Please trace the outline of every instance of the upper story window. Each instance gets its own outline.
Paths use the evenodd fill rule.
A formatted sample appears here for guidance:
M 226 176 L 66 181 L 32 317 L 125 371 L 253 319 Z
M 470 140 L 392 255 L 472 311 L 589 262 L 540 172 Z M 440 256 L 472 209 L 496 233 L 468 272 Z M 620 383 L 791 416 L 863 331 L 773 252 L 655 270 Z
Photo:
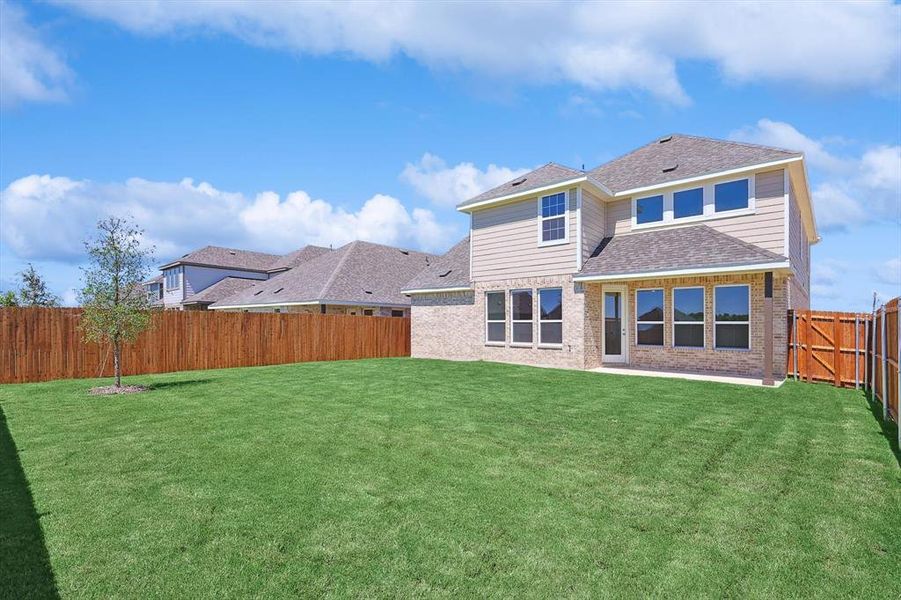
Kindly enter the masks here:
M 562 192 L 555 194 L 541 197 L 539 203 L 540 242 L 544 244 L 555 243 L 562 243 L 567 241 L 567 227 L 566 192 Z
M 664 195 L 657 195 L 649 197 L 637 199 L 635 204 L 636 222 L 638 224 L 652 223 L 663 221 L 664 217 Z
M 181 272 L 181 267 L 174 267 L 176 268 L 169 269 L 164 272 L 165 280 L 165 290 L 171 290 L 180 289 L 181 285 L 181 279 L 179 276 Z
M 748 178 L 734 181 L 721 183 L 714 186 L 714 203 L 716 212 L 745 209 L 749 207 L 750 190 Z
M 702 187 L 674 192 L 673 197 L 673 215 L 674 219 L 702 215 L 704 206 L 704 191 Z

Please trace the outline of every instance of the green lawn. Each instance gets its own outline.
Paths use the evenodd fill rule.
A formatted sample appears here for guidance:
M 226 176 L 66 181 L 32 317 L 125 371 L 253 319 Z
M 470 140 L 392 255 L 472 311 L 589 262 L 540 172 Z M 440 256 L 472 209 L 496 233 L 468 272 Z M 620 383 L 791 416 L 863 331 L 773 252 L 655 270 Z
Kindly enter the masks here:
M 96 382 L 81 380 L 0 387 L 0 597 L 106 597 L 461 596 L 710 596 L 753 597 L 820 596 L 897 597 L 901 587 L 901 480 L 894 428 L 883 430 L 862 394 L 821 385 L 788 383 L 778 390 L 479 363 L 389 359 L 225 370 L 129 378 L 128 382 L 153 384 L 154 390 L 140 395 L 96 398 L 85 393 Z

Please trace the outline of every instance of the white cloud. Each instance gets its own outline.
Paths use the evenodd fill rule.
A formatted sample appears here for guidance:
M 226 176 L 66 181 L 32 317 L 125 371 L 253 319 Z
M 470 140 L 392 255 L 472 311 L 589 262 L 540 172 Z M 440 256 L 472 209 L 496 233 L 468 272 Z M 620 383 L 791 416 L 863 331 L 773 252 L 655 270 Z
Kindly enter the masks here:
M 840 284 L 848 269 L 848 264 L 842 261 L 833 259 L 824 259 L 813 263 L 811 273 L 811 293 L 814 298 L 823 299 L 835 299 L 841 296 L 841 288 Z
M 674 104 L 685 104 L 690 101 L 678 76 L 677 65 L 690 61 L 712 63 L 731 81 L 742 83 L 776 82 L 835 89 L 898 90 L 897 73 L 901 51 L 898 7 L 890 2 L 756 3 L 709 3 L 700 11 L 678 3 L 410 3 L 200 2 L 169 3 L 80 0 L 66 4 L 88 16 L 111 21 L 128 30 L 145 35 L 224 33 L 254 45 L 316 55 L 336 54 L 382 63 L 401 53 L 435 70 L 468 71 L 532 84 L 570 82 L 592 90 L 637 90 Z
M 901 146 L 881 145 L 869 148 L 860 156 L 839 156 L 829 151 L 827 141 L 813 139 L 787 123 L 761 119 L 753 126 L 748 126 L 733 132 L 729 137 L 739 140 L 803 151 L 809 166 L 815 174 L 820 175 L 821 182 L 813 187 L 812 193 L 818 225 L 824 228 L 843 228 L 869 222 L 890 220 L 901 223 Z
M 876 267 L 876 275 L 878 279 L 885 283 L 897 286 L 901 285 L 901 257 L 897 257 L 885 261 Z
M 261 192 L 251 199 L 239 193 L 222 191 L 205 182 L 196 184 L 189 178 L 178 182 L 163 182 L 134 178 L 121 183 L 102 183 L 41 175 L 31 175 L 14 181 L 0 193 L 0 233 L 4 242 L 19 258 L 76 262 L 84 260 L 83 241 L 92 231 L 97 220 L 107 215 L 131 215 L 146 231 L 147 243 L 155 245 L 157 258 L 165 259 L 207 244 L 230 246 L 274 252 L 287 252 L 308 243 L 337 246 L 358 239 L 435 251 L 445 250 L 453 240 L 454 228 L 437 222 L 433 213 L 423 209 L 407 210 L 398 199 L 377 193 L 355 211 L 346 210 L 319 199 L 313 199 L 304 191 L 293 191 L 283 199 L 273 192 Z
M 400 175 L 401 180 L 409 184 L 421 194 L 436 204 L 451 207 L 482 192 L 497 186 L 529 171 L 529 169 L 513 169 L 491 164 L 483 171 L 470 162 L 463 162 L 449 168 L 444 159 L 426 152 L 417 163 L 408 163 Z
M 61 58 L 41 40 L 40 34 L 26 21 L 24 12 L 18 7 L 4 0 L 0 0 L 0 106 L 8 107 L 31 101 L 46 102 L 66 99 L 66 91 L 73 79 L 72 72 Z

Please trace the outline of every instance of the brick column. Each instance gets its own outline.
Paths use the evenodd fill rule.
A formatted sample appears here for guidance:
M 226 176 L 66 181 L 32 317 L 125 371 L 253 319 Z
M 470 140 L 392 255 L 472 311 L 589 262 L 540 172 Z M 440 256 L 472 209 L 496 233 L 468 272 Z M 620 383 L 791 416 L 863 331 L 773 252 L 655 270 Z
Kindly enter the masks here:
M 763 363 L 763 376 L 762 380 L 763 384 L 769 386 L 774 385 L 773 370 L 773 346 L 774 342 L 773 335 L 773 272 L 766 272 L 764 276 L 764 308 Z

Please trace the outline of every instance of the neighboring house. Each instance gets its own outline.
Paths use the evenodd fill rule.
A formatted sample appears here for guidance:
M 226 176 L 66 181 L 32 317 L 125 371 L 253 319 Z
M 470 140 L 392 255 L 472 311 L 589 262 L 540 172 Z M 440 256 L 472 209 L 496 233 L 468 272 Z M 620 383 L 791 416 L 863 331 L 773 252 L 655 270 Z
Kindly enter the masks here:
M 155 308 L 163 306 L 163 275 L 159 275 L 143 283 L 144 291 L 146 294 L 149 305 Z
M 809 248 L 818 238 L 802 154 L 769 147 L 672 134 L 587 172 L 550 163 L 463 203 L 457 209 L 470 215 L 470 235 L 404 286 L 412 301 L 412 356 L 473 360 L 490 360 L 581 368 L 623 365 L 664 370 L 732 373 L 763 378 L 766 382 L 785 376 L 787 309 L 808 307 L 810 284 Z
M 304 260 L 266 280 L 251 281 L 233 293 L 210 304 L 210 310 L 265 312 L 290 312 L 404 317 L 409 315 L 410 298 L 401 291 L 405 283 L 428 266 L 436 258 L 428 254 L 368 242 L 356 241 L 308 260 Z M 285 261 L 289 264 L 297 258 L 287 254 Z
M 304 262 L 329 252 L 328 248 L 308 246 L 284 256 L 212 246 L 205 246 L 161 267 L 162 274 L 144 284 L 149 297 L 160 297 L 152 303 L 170 309 L 203 310 L 216 301 L 239 291 L 254 281 L 266 280 L 285 272 Z

